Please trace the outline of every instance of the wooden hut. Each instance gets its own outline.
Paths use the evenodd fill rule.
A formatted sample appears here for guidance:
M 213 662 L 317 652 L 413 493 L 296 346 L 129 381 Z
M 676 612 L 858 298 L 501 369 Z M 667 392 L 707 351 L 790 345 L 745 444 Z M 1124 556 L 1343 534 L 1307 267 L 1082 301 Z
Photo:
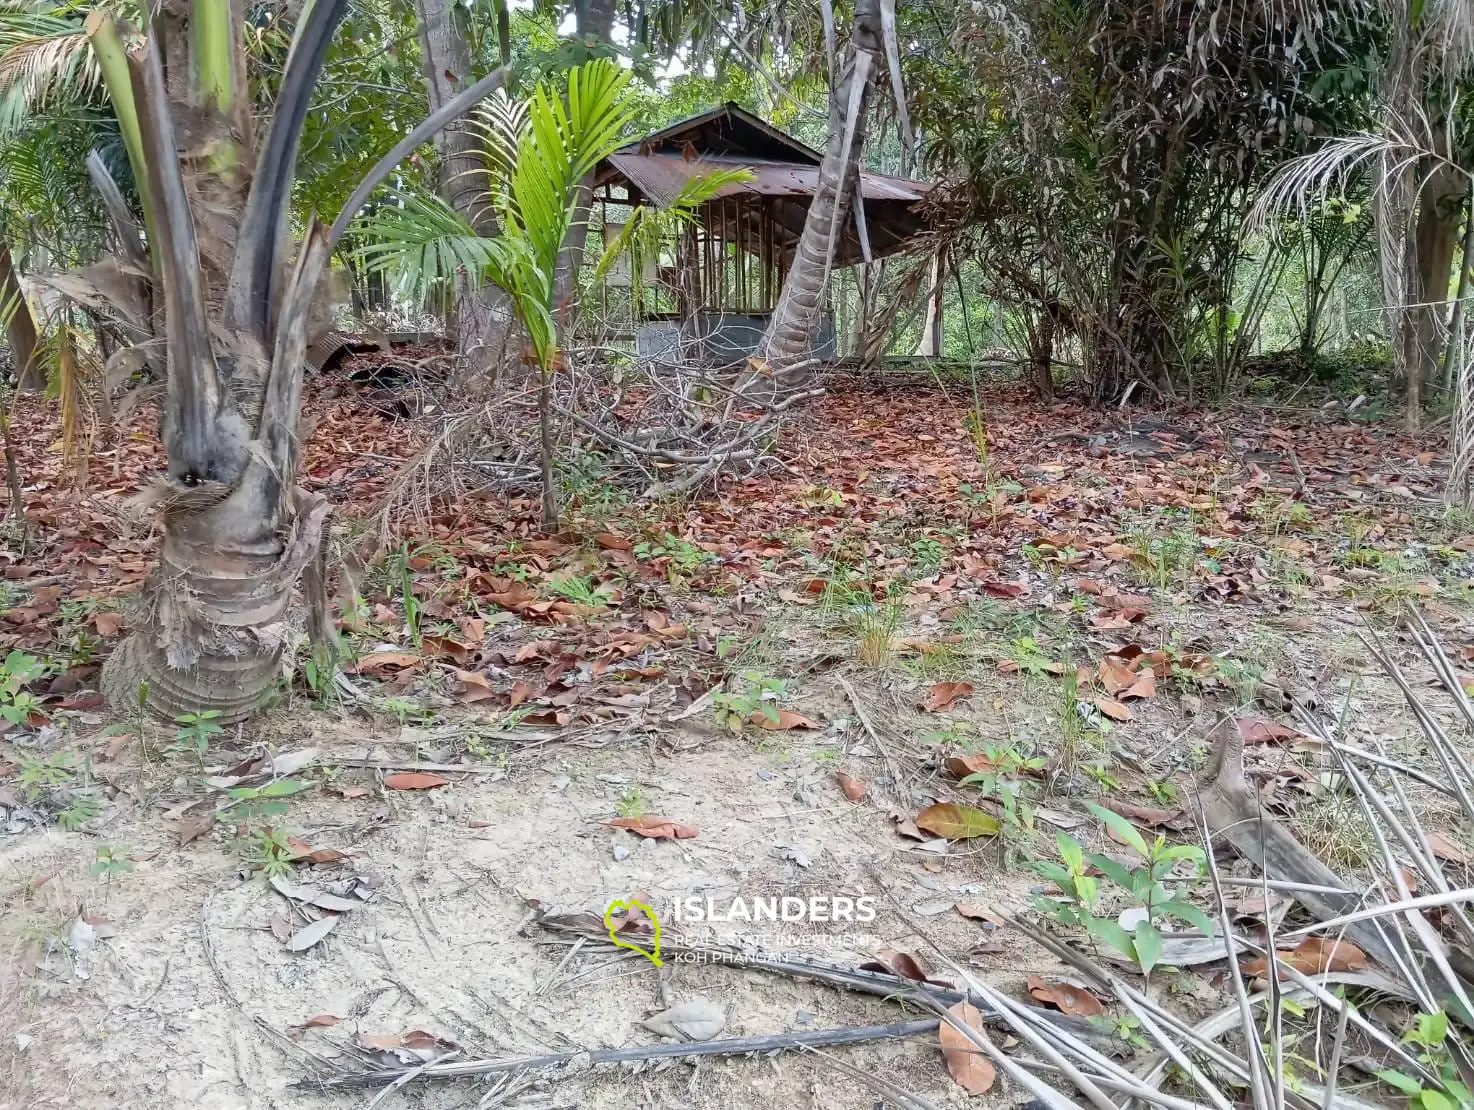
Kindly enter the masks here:
M 668 206 L 688 181 L 715 168 L 744 167 L 753 179 L 727 186 L 706 203 L 668 257 L 670 262 L 643 275 L 623 275 L 632 284 L 637 347 L 645 357 L 690 357 L 693 342 L 702 361 L 721 363 L 736 361 L 755 349 L 775 306 L 817 187 L 821 154 L 732 102 L 679 122 L 620 148 L 596 168 L 594 197 L 604 214 L 606 236 L 623 224 L 630 206 Z M 836 243 L 835 265 L 841 267 L 899 252 L 926 226 L 917 206 L 929 187 L 917 181 L 867 172 L 861 174 L 862 207 L 848 220 Z M 815 355 L 834 357 L 833 315 L 827 312 L 815 342 Z M 639 291 L 643 283 L 662 285 L 668 293 L 653 307 Z

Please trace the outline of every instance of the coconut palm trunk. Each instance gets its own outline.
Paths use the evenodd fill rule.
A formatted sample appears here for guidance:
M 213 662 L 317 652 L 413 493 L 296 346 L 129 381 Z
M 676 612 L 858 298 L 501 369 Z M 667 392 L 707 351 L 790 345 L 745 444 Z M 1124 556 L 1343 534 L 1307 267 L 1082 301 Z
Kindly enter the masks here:
M 288 210 L 301 131 L 328 46 L 346 10 L 348 0 L 309 0 L 303 9 L 262 144 L 253 150 L 240 37 L 241 21 L 230 0 L 194 0 L 153 19 L 144 42 L 130 46 L 130 32 L 96 9 L 86 25 L 143 199 L 151 259 L 134 273 L 153 272 L 168 368 L 162 428 L 169 469 L 139 499 L 161 512 L 164 534 L 159 566 L 146 583 L 132 631 L 105 664 L 101 684 L 115 708 L 144 705 L 159 717 L 214 710 L 223 722 L 239 721 L 256 708 L 281 675 L 295 589 L 309 569 L 317 567 L 330 506 L 296 487 L 299 413 L 308 324 L 317 280 L 348 221 L 394 164 L 500 83 L 500 70 L 444 105 L 380 160 L 329 230 L 313 219 L 295 250 L 288 233 Z M 124 209 L 108 205 L 128 256 L 138 257 L 141 239 Z M 327 627 L 320 588 L 314 629 Z
M 817 329 L 837 246 L 851 212 L 852 195 L 858 187 L 865 135 L 865 117 L 874 80 L 882 65 L 883 40 L 879 0 L 858 0 L 850 51 L 831 93 L 829 133 L 816 187 L 793 259 L 757 353 L 781 379 L 783 365 L 807 357 Z

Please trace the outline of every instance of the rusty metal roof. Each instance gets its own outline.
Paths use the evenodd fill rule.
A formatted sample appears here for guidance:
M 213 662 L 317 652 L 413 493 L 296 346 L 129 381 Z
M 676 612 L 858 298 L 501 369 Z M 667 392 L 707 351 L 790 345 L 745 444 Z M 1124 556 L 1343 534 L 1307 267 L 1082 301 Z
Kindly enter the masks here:
M 817 190 L 819 170 L 817 166 L 729 157 L 689 159 L 677 153 L 640 153 L 626 148 L 609 156 L 608 163 L 660 207 L 670 203 L 688 181 L 718 168 L 745 167 L 753 173 L 753 180 L 728 185 L 717 192 L 718 197 L 742 195 L 790 197 L 812 197 Z M 917 201 L 927 193 L 929 187 L 917 181 L 866 172 L 860 175 L 865 201 Z

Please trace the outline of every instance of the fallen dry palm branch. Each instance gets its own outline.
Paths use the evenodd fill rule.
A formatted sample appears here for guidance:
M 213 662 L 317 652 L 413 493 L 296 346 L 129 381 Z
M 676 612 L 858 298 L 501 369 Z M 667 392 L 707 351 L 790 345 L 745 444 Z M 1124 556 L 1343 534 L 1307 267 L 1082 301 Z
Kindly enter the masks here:
M 696 491 L 725 475 L 742 475 L 784 466 L 772 449 L 783 420 L 797 407 L 825 393 L 816 385 L 761 405 L 735 395 L 728 374 L 692 363 L 644 362 L 632 367 L 627 353 L 601 346 L 567 350 L 567 365 L 552 377 L 551 408 L 555 418 L 555 469 L 576 495 L 580 477 L 595 478 L 601 487 L 618 487 L 627 498 L 646 500 Z M 499 396 L 475 408 L 445 414 L 427 446 L 400 468 L 374 510 L 381 544 L 406 520 L 425 521 L 437 499 L 487 489 L 531 493 L 539 489 L 541 452 L 535 376 L 504 380 Z
M 1258 1110 L 1354 1110 L 1388 1104 L 1399 1091 L 1423 1107 L 1467 1107 L 1474 1059 L 1467 1036 L 1474 1013 L 1468 998 L 1474 979 L 1474 932 L 1464 908 L 1474 890 L 1452 884 L 1408 789 L 1384 752 L 1368 752 L 1340 743 L 1347 721 L 1333 727 L 1300 706 L 1302 725 L 1321 743 L 1371 827 L 1376 847 L 1365 883 L 1353 884 L 1330 869 L 1263 810 L 1244 778 L 1243 739 L 1235 729 L 1224 736 L 1202 797 L 1205 838 L 1227 841 L 1268 880 L 1294 886 L 1296 897 L 1316 920 L 1310 925 L 1268 934 L 1262 944 L 1234 930 L 1213 853 L 1208 854 L 1222 936 L 1264 959 L 1274 950 L 1273 972 L 1261 963 L 1265 986 L 1252 991 L 1238 960 L 1227 962 L 1233 1002 L 1202 1021 L 1190 1021 L 1069 944 L 1020 921 L 1012 923 L 1129 1011 L 1157 1054 L 1147 1068 L 1129 1071 L 957 969 L 1007 1019 L 1031 1051 L 1028 1057 L 1007 1057 L 980 1031 L 946 1017 L 994 1063 L 1051 1110 L 1073 1110 L 1083 1101 L 1098 1110 L 1122 1110 L 1134 1103 L 1179 1110 L 1210 1104 L 1220 1110 L 1251 1103 Z M 1383 645 L 1369 638 L 1368 645 L 1401 690 L 1430 748 L 1451 778 L 1449 794 L 1462 799 L 1474 788 L 1474 774 L 1423 697 L 1407 682 Z M 1352 942 L 1381 966 L 1385 981 L 1333 969 L 1309 973 L 1286 957 L 1281 949 L 1320 936 L 1333 952 Z M 1474 718 L 1456 675 L 1428 625 L 1413 615 L 1413 639 L 1467 722 Z M 1349 1065 L 1385 1080 L 1379 1088 L 1348 1090 L 1342 1073 Z M 1427 1028 L 1452 1031 L 1414 1043 L 1405 1036 L 1418 1014 L 1429 1015 Z M 1349 992 L 1380 981 L 1373 994 L 1408 1005 L 1400 1011 Z M 1331 1015 L 1331 1034 L 1309 1015 Z

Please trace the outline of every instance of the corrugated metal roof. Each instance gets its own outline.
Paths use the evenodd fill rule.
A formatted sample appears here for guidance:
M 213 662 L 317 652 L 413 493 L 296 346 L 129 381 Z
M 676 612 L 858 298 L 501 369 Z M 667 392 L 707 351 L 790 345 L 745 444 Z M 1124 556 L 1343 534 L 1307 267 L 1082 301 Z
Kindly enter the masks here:
M 753 172 L 753 180 L 724 187 L 716 196 L 750 195 L 812 197 L 817 189 L 819 168 L 790 163 L 740 159 L 686 158 L 678 154 L 619 151 L 609 156 L 608 162 L 659 206 L 667 205 L 676 197 L 686 182 L 716 168 L 745 167 Z M 862 172 L 861 179 L 863 196 L 868 201 L 917 201 L 925 195 L 930 186 L 912 180 Z

